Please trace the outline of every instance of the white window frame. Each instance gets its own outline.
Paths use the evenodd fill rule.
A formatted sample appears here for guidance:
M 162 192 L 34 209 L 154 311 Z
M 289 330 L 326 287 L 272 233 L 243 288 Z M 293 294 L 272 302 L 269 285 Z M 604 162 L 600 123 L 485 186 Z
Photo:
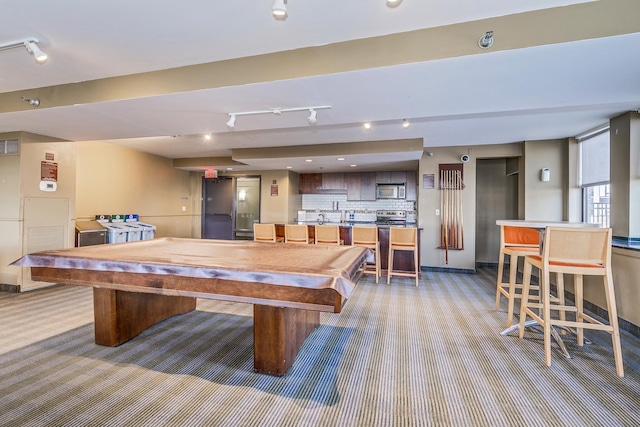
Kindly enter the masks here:
M 611 211 L 610 213 L 610 179 L 585 184 L 583 181 L 583 146 L 581 146 L 579 151 L 578 166 L 579 176 L 578 181 L 582 190 L 582 220 L 585 222 L 597 223 L 610 228 Z M 576 136 L 576 140 L 581 143 L 609 131 L 609 125 L 608 123 Z M 591 203 L 592 199 L 595 202 Z

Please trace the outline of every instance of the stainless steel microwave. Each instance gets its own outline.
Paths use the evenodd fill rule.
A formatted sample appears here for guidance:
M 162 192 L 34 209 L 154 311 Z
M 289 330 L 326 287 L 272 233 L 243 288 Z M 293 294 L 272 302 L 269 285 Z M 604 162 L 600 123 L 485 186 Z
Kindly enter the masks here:
M 406 199 L 406 189 L 404 185 L 392 184 L 377 184 L 377 199 Z

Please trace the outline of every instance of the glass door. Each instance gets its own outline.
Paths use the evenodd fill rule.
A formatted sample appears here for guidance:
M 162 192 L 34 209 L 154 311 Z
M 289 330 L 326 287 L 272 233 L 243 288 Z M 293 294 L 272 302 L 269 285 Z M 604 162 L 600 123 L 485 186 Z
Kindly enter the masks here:
M 260 177 L 239 177 L 236 179 L 235 202 L 236 209 L 235 215 L 234 240 L 253 240 L 253 226 L 254 222 L 259 222 L 260 216 Z

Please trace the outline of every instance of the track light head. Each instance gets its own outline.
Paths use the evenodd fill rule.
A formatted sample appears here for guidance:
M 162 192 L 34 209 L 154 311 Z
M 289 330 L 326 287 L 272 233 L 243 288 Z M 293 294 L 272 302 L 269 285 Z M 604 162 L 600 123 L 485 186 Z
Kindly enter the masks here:
M 402 1 L 403 0 L 386 0 L 387 6 L 391 7 L 395 7 L 399 5 Z
M 488 31 L 488 32 L 478 40 L 478 46 L 483 49 L 486 49 L 492 46 L 494 41 L 493 38 L 493 31 Z
M 272 13 L 275 18 L 279 18 L 281 19 L 287 16 L 287 9 L 285 4 L 285 0 L 275 0 L 274 4 L 272 8 Z
M 317 122 L 317 113 L 315 109 L 311 108 L 310 110 L 309 108 L 309 114 L 310 112 L 308 119 L 309 124 L 316 124 Z
M 27 102 L 34 107 L 38 107 L 40 105 L 40 101 L 39 98 L 35 98 L 31 99 L 29 98 L 21 97 L 22 100 L 26 102 Z
M 233 129 L 235 126 L 236 115 L 234 114 L 230 114 L 230 118 L 226 123 L 226 124 L 229 128 Z
M 46 61 L 48 59 L 48 55 L 37 46 L 37 41 L 35 40 L 30 40 L 25 42 L 25 46 L 28 52 L 31 53 L 36 61 L 41 63 Z
M 407 128 L 410 126 L 410 123 L 407 119 L 403 119 L 402 122 L 402 127 L 406 129 Z
M 364 129 L 366 130 L 370 130 L 371 128 L 371 122 L 365 122 L 363 125 Z
M 0 45 L 0 51 L 2 51 L 17 48 L 26 48 L 27 52 L 32 54 L 37 63 L 43 63 L 48 59 L 48 55 L 44 52 L 37 46 L 38 40 L 32 38 L 24 41 Z

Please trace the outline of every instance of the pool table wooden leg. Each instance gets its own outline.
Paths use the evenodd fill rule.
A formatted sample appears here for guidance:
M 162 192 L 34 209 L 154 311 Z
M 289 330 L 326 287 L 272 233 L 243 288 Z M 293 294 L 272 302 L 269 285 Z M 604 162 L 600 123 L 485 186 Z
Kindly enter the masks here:
M 96 344 L 108 346 L 117 346 L 135 337 L 153 325 L 172 316 L 189 312 L 196 308 L 196 298 L 131 292 L 100 288 L 93 288 L 94 300 L 95 338 Z
M 261 373 L 279 376 L 284 375 L 293 362 L 300 348 L 309 334 L 318 326 L 320 313 L 318 311 L 260 305 L 254 304 L 254 371 Z

